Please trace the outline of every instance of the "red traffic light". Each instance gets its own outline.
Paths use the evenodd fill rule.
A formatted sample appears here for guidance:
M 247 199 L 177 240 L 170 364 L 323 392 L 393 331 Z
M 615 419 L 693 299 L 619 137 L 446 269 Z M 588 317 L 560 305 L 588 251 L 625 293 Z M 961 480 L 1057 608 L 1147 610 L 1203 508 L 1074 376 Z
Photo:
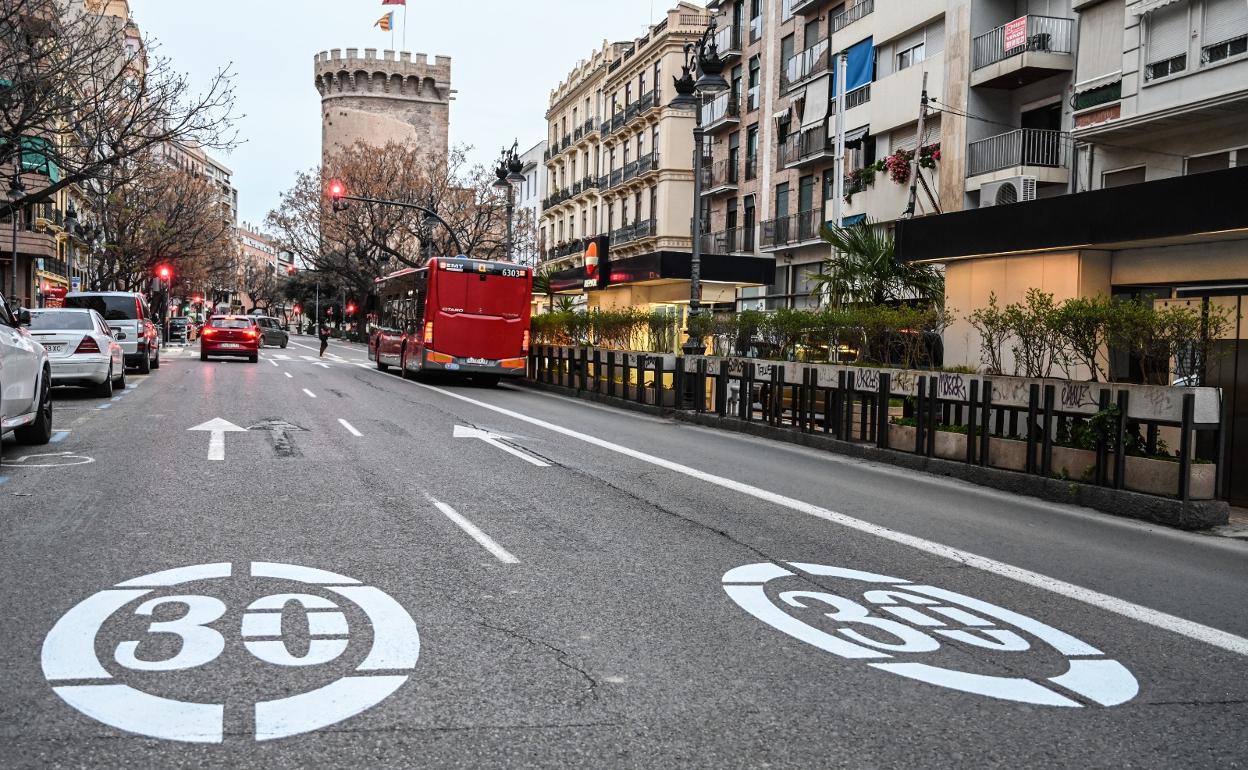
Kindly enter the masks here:
M 352 314 L 356 311 L 356 307 L 354 303 L 347 303 L 346 310 L 347 314 Z
M 301 309 L 300 305 L 296 304 L 293 307 L 293 313 L 295 314 L 299 314 L 301 313 Z
M 288 275 L 292 275 L 297 272 L 297 268 L 293 265 L 289 265 L 285 268 Z
M 328 193 L 330 198 L 335 201 L 341 200 L 346 194 L 346 186 L 340 179 L 331 179 L 328 184 Z
M 167 266 L 159 266 L 157 273 L 159 278 L 163 281 L 168 281 L 171 277 L 172 273 L 170 268 Z

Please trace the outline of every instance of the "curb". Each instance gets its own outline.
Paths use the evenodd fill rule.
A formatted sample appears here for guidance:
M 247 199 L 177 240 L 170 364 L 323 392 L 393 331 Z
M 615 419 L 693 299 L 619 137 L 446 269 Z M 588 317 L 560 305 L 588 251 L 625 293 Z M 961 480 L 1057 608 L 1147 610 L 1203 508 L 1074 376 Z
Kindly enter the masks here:
M 1219 500 L 1184 501 L 1117 489 L 934 458 L 837 439 L 821 434 L 809 434 L 756 422 L 636 403 L 599 394 L 524 379 L 516 381 L 518 385 L 693 424 L 804 446 L 929 474 L 943 476 L 990 488 L 1056 503 L 1082 506 L 1120 517 L 1147 521 L 1184 530 L 1201 530 L 1228 524 L 1230 508 L 1228 502 Z

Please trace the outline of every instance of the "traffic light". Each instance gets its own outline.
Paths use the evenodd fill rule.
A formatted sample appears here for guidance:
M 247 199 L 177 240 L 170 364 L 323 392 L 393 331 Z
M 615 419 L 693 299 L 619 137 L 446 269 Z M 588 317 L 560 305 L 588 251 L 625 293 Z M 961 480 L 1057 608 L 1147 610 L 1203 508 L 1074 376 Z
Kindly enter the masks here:
M 301 306 L 297 304 L 296 303 L 293 307 L 293 313 L 296 314 L 300 314 L 301 312 Z
M 353 303 L 348 303 L 346 306 L 346 311 L 347 315 L 353 315 L 356 310 L 356 305 Z
M 288 275 L 293 275 L 297 272 L 297 268 L 293 265 L 289 265 L 285 268 Z
M 337 179 L 331 179 L 328 184 L 328 194 L 331 200 L 333 211 L 339 211 L 344 210 L 348 205 L 343 199 L 347 192 L 345 183 L 341 180 Z

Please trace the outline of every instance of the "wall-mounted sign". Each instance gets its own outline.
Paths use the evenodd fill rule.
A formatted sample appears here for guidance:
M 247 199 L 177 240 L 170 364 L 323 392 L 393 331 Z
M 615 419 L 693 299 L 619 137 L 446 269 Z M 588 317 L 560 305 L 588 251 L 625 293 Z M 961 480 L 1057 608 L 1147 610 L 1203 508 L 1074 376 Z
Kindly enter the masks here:
M 1023 16 L 1011 21 L 1004 25 L 1003 34 L 1003 50 L 1007 52 L 1026 46 L 1027 30 L 1027 17 Z

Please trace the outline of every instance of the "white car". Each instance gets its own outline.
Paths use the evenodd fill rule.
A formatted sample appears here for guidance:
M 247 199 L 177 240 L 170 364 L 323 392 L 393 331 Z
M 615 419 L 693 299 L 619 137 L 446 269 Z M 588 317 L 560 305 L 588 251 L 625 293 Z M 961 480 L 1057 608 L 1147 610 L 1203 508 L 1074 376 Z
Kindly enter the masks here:
M 46 444 L 52 436 L 52 404 L 50 392 L 50 368 L 48 354 L 23 326 L 29 319 L 29 313 L 24 310 L 13 312 L 0 294 L 0 438 L 12 431 L 21 444 Z
M 47 350 L 51 367 L 51 381 L 53 385 L 80 385 L 93 387 L 97 396 L 112 397 L 114 388 L 125 389 L 124 350 L 102 317 L 95 310 L 74 308 L 30 310 L 29 333 Z

